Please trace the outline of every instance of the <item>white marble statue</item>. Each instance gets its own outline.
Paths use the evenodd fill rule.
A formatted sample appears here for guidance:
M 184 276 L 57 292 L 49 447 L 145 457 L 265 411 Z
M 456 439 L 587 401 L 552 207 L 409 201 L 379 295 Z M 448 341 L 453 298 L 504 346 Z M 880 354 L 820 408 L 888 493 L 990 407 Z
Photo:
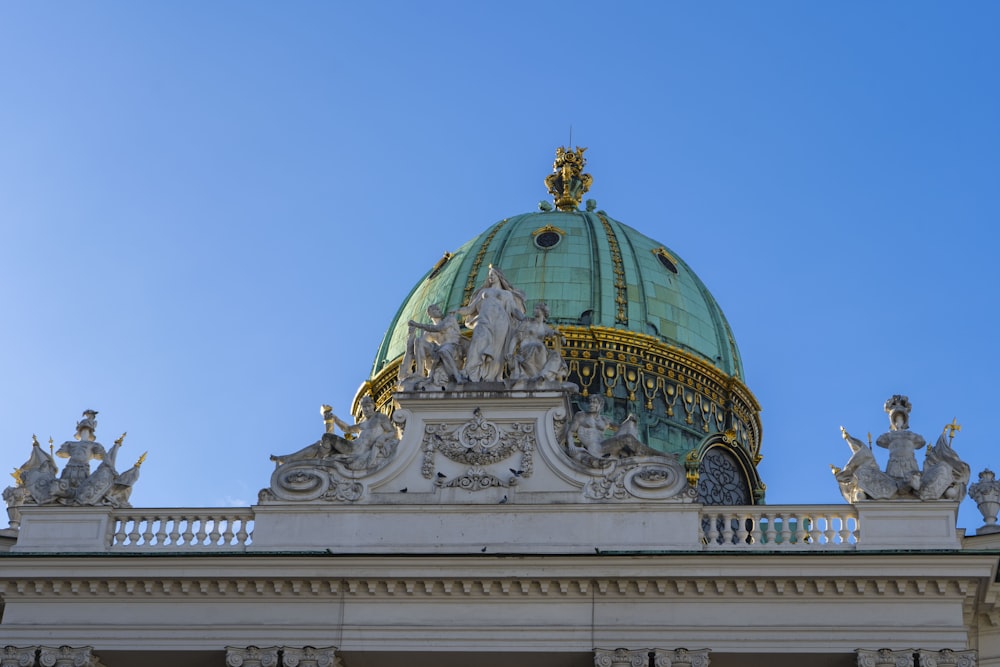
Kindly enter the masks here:
M 638 426 L 634 416 L 630 414 L 621 424 L 616 424 L 602 414 L 604 399 L 600 394 L 590 396 L 586 409 L 576 412 L 567 427 L 566 438 L 570 455 L 578 460 L 590 464 L 599 464 L 601 459 L 610 458 L 624 458 L 632 456 L 656 456 L 661 454 L 642 443 L 638 437 Z M 615 434 L 608 436 L 609 430 Z
M 965 497 L 967 485 L 971 475 L 971 468 L 967 463 L 961 460 L 951 446 L 951 438 L 949 434 L 952 425 L 946 425 L 936 443 L 928 447 L 922 472 L 912 475 L 910 483 L 922 500 L 930 500 L 943 499 L 961 501 Z
M 270 459 L 278 466 L 301 461 L 314 461 L 321 465 L 339 463 L 348 470 L 369 471 L 392 457 L 399 442 L 398 432 L 387 416 L 375 410 L 374 401 L 369 395 L 360 400 L 361 416 L 355 424 L 349 424 L 333 414 L 331 406 L 324 405 L 320 408 L 327 429 L 319 441 L 296 452 L 286 455 L 271 455 Z M 338 426 L 346 436 L 351 435 L 351 439 L 337 435 L 335 431 Z
M 886 401 L 885 408 L 890 420 L 890 430 L 877 438 L 876 444 L 889 450 L 889 459 L 886 469 L 886 473 L 894 478 L 908 483 L 914 473 L 918 472 L 919 468 L 915 455 L 915 450 L 922 448 L 926 443 L 923 437 L 909 430 L 909 414 L 911 410 L 911 404 L 906 396 L 895 395 Z
M 513 287 L 500 269 L 491 265 L 485 282 L 472 296 L 468 304 L 456 312 L 464 318 L 466 326 L 473 331 L 466 357 L 464 372 L 470 382 L 496 382 L 505 379 L 505 369 L 510 361 L 511 341 L 517 325 L 525 316 L 525 302 L 523 292 Z
M 549 326 L 546 321 L 549 314 L 548 305 L 541 301 L 534 307 L 534 316 L 523 320 L 516 329 L 511 339 L 511 349 L 507 355 L 512 361 L 510 377 L 515 380 L 563 382 L 568 375 L 568 369 L 560 351 L 563 336 L 560 332 Z M 556 347 L 550 350 L 545 344 L 546 339 L 555 341 Z
M 18 513 L 17 507 L 27 504 L 45 505 L 57 503 L 67 505 L 129 507 L 129 498 L 133 486 L 138 479 L 140 467 L 146 456 L 145 452 L 133 467 L 121 474 L 115 467 L 115 461 L 126 434 L 118 438 L 111 449 L 107 451 L 95 438 L 97 411 L 86 410 L 77 424 L 75 438 L 62 444 L 54 455 L 69 459 L 60 476 L 53 456 L 42 449 L 37 439 L 33 435 L 32 452 L 27 461 L 14 472 L 17 485 L 4 490 L 4 498 L 8 504 L 8 513 L 13 521 Z M 97 469 L 91 472 L 90 461 L 100 461 Z
M 842 469 L 831 466 L 845 500 L 851 503 L 866 499 L 884 500 L 895 497 L 899 490 L 899 485 L 894 479 L 881 470 L 870 447 L 860 440 L 851 435 L 841 426 L 842 436 L 852 450 L 852 456 Z
M 90 460 L 104 460 L 106 452 L 102 444 L 95 440 L 96 420 L 97 411 L 91 410 L 84 410 L 82 419 L 77 424 L 74 439 L 63 443 L 56 452 L 56 456 L 69 459 L 62 472 L 60 479 L 65 480 L 72 489 L 77 489 L 90 475 Z
M 413 320 L 409 321 L 410 332 L 407 341 L 407 348 L 400 370 L 400 387 L 406 389 L 422 389 L 431 386 L 442 387 L 452 381 L 460 384 L 466 382 L 467 378 L 461 369 L 464 357 L 463 339 L 460 326 L 454 312 L 444 314 L 438 304 L 433 304 L 426 309 L 431 321 L 430 325 Z
M 852 449 L 852 457 L 842 469 L 831 466 L 843 496 L 849 502 L 872 499 L 915 498 L 922 500 L 946 500 L 959 501 L 964 498 L 970 475 L 970 468 L 957 454 L 951 446 L 951 439 L 961 427 L 954 421 L 946 426 L 935 444 L 927 448 L 923 470 L 919 468 L 915 455 L 916 450 L 924 447 L 926 443 L 924 437 L 909 431 L 908 417 L 912 406 L 906 396 L 895 395 L 885 402 L 885 409 L 890 419 L 890 431 L 879 436 L 875 443 L 889 451 L 889 458 L 885 471 L 880 470 L 870 446 L 851 436 L 841 427 L 842 435 Z

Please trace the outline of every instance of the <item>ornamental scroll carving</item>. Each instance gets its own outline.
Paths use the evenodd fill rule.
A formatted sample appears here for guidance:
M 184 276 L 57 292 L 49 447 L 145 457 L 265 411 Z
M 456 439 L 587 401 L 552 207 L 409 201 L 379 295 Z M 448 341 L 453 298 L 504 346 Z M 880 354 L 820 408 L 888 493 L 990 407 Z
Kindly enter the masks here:
M 693 502 L 697 496 L 697 489 L 688 485 L 684 469 L 674 456 L 663 455 L 654 457 L 635 457 L 612 461 L 601 476 L 590 481 L 586 486 L 584 492 L 585 497 L 596 500 L 624 500 L 630 498 L 652 500 L 673 499 L 685 502 Z
M 259 502 L 276 501 L 299 501 L 324 500 L 334 502 L 356 502 L 364 496 L 366 488 L 362 481 L 385 467 L 395 457 L 403 424 L 394 415 L 393 419 L 375 410 L 373 400 L 366 395 L 360 402 L 362 415 L 355 424 L 346 423 L 334 415 L 329 405 L 320 406 L 326 431 L 318 441 L 296 452 L 269 457 L 276 463 L 269 488 L 260 491 Z M 334 430 L 339 427 L 343 432 L 343 436 L 337 435 Z
M 469 471 L 461 477 L 445 482 L 442 474 L 438 474 L 438 486 L 463 488 L 474 491 L 497 486 L 515 486 L 519 477 L 529 478 L 533 471 L 533 455 L 537 444 L 534 424 L 522 422 L 501 423 L 487 420 L 480 409 L 476 407 L 471 420 L 458 424 L 439 423 L 426 425 L 422 444 L 423 458 L 421 472 L 427 480 L 435 476 L 435 456 L 439 453 L 452 462 L 469 466 Z M 490 465 L 506 462 L 512 474 L 505 480 L 486 469 Z M 508 461 L 519 454 L 520 458 L 516 464 Z

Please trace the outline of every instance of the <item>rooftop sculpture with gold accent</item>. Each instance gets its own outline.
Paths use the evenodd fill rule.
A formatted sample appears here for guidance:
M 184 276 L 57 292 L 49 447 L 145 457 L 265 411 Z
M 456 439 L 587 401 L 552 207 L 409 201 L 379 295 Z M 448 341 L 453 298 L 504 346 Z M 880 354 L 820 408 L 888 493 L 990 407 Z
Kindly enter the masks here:
M 116 468 L 116 459 L 126 434 L 122 434 L 109 450 L 95 440 L 97 411 L 88 409 L 83 412 L 82 419 L 77 422 L 74 439 L 66 441 L 53 453 L 50 438 L 50 452 L 44 452 L 36 437 L 32 435 L 32 449 L 28 460 L 14 471 L 15 486 L 7 487 L 3 493 L 12 523 L 16 522 L 21 506 L 57 504 L 82 506 L 109 505 L 113 507 L 128 507 L 132 488 L 139 477 L 140 468 L 146 456 L 145 452 L 131 468 L 119 474 Z M 60 474 L 54 457 L 69 459 Z M 91 469 L 91 461 L 99 461 L 97 469 Z

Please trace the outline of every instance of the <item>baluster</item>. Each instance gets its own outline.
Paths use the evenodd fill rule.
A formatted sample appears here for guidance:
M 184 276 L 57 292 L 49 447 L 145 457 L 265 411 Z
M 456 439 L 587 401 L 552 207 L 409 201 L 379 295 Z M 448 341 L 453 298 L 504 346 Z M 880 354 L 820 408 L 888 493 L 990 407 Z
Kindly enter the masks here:
M 770 514 L 769 516 L 767 528 L 765 535 L 765 542 L 771 545 L 775 544 L 777 540 L 779 526 L 783 523 L 782 521 L 781 514 Z
M 246 545 L 249 535 L 247 527 L 247 518 L 241 518 L 239 522 L 239 529 L 236 534 L 237 542 L 238 545 Z
M 807 519 L 807 527 L 809 534 L 808 542 L 814 545 L 820 545 L 822 533 L 819 527 L 819 519 L 813 515 L 809 515 Z
M 144 523 L 144 530 L 142 534 L 143 542 L 143 546 L 150 546 L 152 542 L 154 533 L 153 530 L 153 525 L 155 521 L 155 517 L 147 515 L 143 517 Z
M 729 545 L 733 544 L 733 535 L 734 537 L 733 523 L 734 519 L 732 514 L 723 515 L 723 533 L 722 540 L 724 545 Z
M 708 545 L 713 548 L 717 545 L 719 538 L 719 532 L 718 530 L 717 515 L 713 514 L 705 514 L 708 524 Z M 720 515 L 718 520 L 722 520 Z
M 131 529 L 128 535 L 129 541 L 129 545 L 134 547 L 139 544 L 141 533 L 140 534 L 141 515 L 134 515 L 129 517 L 131 524 Z
M 762 523 L 766 521 L 770 528 L 770 522 L 764 513 L 758 512 L 750 535 L 751 543 L 754 544 L 760 544 L 762 537 Z
M 189 517 L 183 519 L 184 525 L 184 529 L 182 535 L 182 546 L 190 546 L 194 537 L 192 524 L 193 520 Z
M 753 515 L 744 512 L 739 516 L 736 534 L 736 544 L 739 546 L 744 547 L 748 546 L 748 537 L 749 535 L 748 524 L 755 525 L 756 522 Z
M 224 529 L 222 533 L 222 546 L 230 546 L 234 537 L 233 524 L 236 519 L 229 517 L 225 519 Z
M 124 545 L 127 535 L 125 528 L 128 520 L 127 516 L 119 516 L 116 518 L 115 531 L 113 538 L 113 546 L 119 546 Z
M 214 517 L 210 519 L 209 545 L 214 546 L 218 545 L 221 534 L 219 528 L 219 522 L 225 520 Z
M 182 519 L 180 516 L 173 515 L 169 516 L 170 526 L 168 534 L 168 539 L 171 546 L 176 546 L 180 537 L 180 524 Z
M 828 514 L 826 517 L 826 530 L 822 532 L 826 537 L 826 544 L 837 544 L 837 530 L 834 526 L 837 520 L 837 516 L 833 514 Z
M 201 517 L 196 519 L 198 526 L 195 536 L 195 544 L 199 546 L 204 545 L 206 539 L 208 534 L 206 527 L 206 518 Z
M 158 529 L 155 535 L 155 545 L 161 547 L 165 545 L 166 538 L 167 534 L 166 529 L 166 525 L 171 519 L 169 515 L 159 517 L 157 525 Z

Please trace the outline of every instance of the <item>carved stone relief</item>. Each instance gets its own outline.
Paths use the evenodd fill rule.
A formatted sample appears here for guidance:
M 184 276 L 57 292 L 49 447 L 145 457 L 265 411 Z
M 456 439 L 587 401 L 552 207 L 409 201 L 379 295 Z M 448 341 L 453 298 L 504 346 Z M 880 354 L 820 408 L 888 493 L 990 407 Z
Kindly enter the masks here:
M 606 469 L 602 475 L 592 480 L 585 486 L 584 497 L 597 500 L 623 500 L 631 497 L 652 500 L 679 497 L 691 502 L 697 497 L 697 491 L 687 483 L 683 468 L 675 459 L 665 455 L 657 457 L 634 457 L 615 461 Z
M 480 409 L 476 407 L 471 420 L 461 423 L 438 423 L 426 425 L 422 444 L 423 458 L 421 471 L 426 480 L 437 476 L 436 485 L 444 487 L 456 487 L 474 491 L 497 486 L 515 486 L 519 478 L 528 478 L 533 474 L 534 454 L 537 443 L 534 424 L 523 422 L 498 423 L 485 419 Z M 435 472 L 435 458 L 438 453 L 453 462 L 469 466 L 469 471 L 461 477 L 447 481 L 443 473 Z M 488 472 L 487 467 L 503 463 L 511 474 L 506 476 L 505 471 Z M 516 463 L 511 459 L 520 454 Z

